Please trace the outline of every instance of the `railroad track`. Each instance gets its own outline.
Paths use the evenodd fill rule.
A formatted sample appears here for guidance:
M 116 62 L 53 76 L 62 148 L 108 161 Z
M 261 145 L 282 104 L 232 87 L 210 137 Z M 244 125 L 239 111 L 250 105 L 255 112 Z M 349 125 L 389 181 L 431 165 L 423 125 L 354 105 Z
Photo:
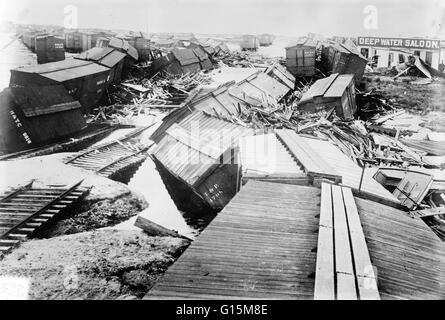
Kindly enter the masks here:
M 105 177 L 109 177 L 118 171 L 133 163 L 141 162 L 146 159 L 148 155 L 147 152 L 150 146 L 144 146 L 142 147 L 138 144 L 129 141 L 153 125 L 150 126 L 139 128 L 133 131 L 121 138 L 86 150 L 81 152 L 64 163 L 67 164 L 93 171 Z
M 0 196 L 0 259 L 14 247 L 34 234 L 38 229 L 52 220 L 60 213 L 75 202 L 79 200 L 90 188 L 81 186 L 82 180 L 70 186 L 62 185 L 50 185 L 43 187 L 33 187 L 33 181 L 25 185 L 14 190 L 11 190 Z

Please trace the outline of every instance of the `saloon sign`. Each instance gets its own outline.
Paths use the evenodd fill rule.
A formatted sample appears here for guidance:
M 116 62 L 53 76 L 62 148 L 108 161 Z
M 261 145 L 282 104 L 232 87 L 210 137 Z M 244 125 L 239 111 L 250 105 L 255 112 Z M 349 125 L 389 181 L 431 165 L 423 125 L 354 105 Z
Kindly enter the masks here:
M 360 46 L 386 47 L 395 47 L 417 49 L 427 49 L 431 50 L 440 49 L 441 42 L 440 40 L 426 39 L 421 39 L 399 38 L 391 38 L 369 37 L 358 37 L 358 42 L 356 43 Z

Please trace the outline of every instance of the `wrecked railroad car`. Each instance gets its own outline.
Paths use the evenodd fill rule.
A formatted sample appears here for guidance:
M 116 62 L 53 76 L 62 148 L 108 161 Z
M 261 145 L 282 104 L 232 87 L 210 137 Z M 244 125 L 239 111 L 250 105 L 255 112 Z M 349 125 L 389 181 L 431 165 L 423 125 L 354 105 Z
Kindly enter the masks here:
M 298 104 L 298 108 L 301 110 L 311 112 L 316 112 L 333 108 L 338 116 L 344 119 L 348 120 L 352 119 L 357 110 L 356 101 L 354 79 L 354 75 L 336 73 L 326 78 L 318 80 L 310 87 L 308 91 L 304 93 Z
M 272 45 L 273 41 L 273 35 L 269 34 L 260 34 L 258 37 L 260 47 L 261 46 L 268 46 Z
M 8 88 L 0 93 L 0 150 L 3 152 L 13 152 L 38 146 L 55 140 L 59 138 L 66 137 L 80 131 L 86 127 L 86 123 L 81 111 L 81 105 L 71 97 L 63 86 L 59 85 L 52 85 L 48 86 L 30 86 L 22 88 Z
M 65 50 L 64 39 L 51 35 L 43 35 L 39 36 L 36 36 L 35 41 L 35 51 L 37 55 L 37 60 L 38 64 L 61 61 L 65 59 Z
M 100 47 L 95 47 L 82 53 L 74 58 L 80 60 L 91 61 L 103 66 L 110 68 L 110 74 L 107 82 L 109 86 L 110 85 L 117 84 L 121 83 L 123 70 L 126 54 L 109 47 L 99 48 Z
M 324 43 L 322 47 L 321 60 L 321 66 L 325 73 L 353 74 L 355 82 L 358 83 L 360 82 L 363 76 L 365 68 L 368 62 L 368 60 L 364 57 L 357 51 L 350 49 L 344 45 L 339 43 L 332 43 L 328 44 Z
M 107 80 L 110 72 L 110 68 L 92 62 L 75 59 L 66 59 L 66 60 L 39 65 L 33 66 L 21 67 L 11 70 L 10 87 L 46 86 L 60 84 L 64 86 L 72 97 L 81 103 L 83 112 L 89 112 L 92 108 L 96 107 L 103 95 L 107 86 Z
M 252 35 L 243 35 L 241 38 L 241 40 L 240 47 L 242 51 L 249 50 L 256 51 L 258 48 L 259 47 L 259 43 L 258 38 Z
M 300 38 L 296 43 L 285 48 L 286 52 L 286 67 L 289 72 L 295 76 L 309 77 L 315 75 L 316 51 L 317 44 L 314 40 L 307 38 Z
M 153 66 L 155 70 L 163 70 L 170 74 L 176 75 L 199 72 L 201 70 L 201 66 L 200 61 L 192 49 L 184 48 L 173 48 L 171 52 L 153 61 Z
M 201 46 L 196 46 L 192 48 L 193 51 L 198 58 L 200 62 L 201 69 L 204 70 L 209 70 L 213 68 L 213 65 L 209 58 L 208 54 L 205 52 Z
M 235 95 L 241 100 L 257 106 L 263 106 L 265 101 L 268 101 L 273 103 L 278 101 L 282 99 L 292 88 L 278 80 L 270 76 L 263 72 L 259 71 L 239 82 L 236 86 L 238 89 L 238 94 Z M 276 101 L 270 101 L 269 98 L 271 98 Z
M 185 203 L 197 212 L 204 212 L 208 213 L 210 209 L 217 211 L 222 209 L 236 193 L 239 188 L 240 181 L 239 176 L 239 168 L 237 162 L 237 147 L 236 142 L 239 137 L 252 131 L 240 126 L 214 117 L 198 111 L 193 113 L 186 121 L 182 121 L 180 125 L 176 124 L 171 125 L 154 149 L 152 155 L 164 181 L 175 202 L 183 205 Z
M 198 41 L 199 44 L 203 46 L 208 54 L 213 56 L 214 55 L 218 55 L 218 54 L 230 52 L 230 50 L 226 44 L 226 43 L 222 41 L 209 38 L 207 39 L 202 39 Z
M 246 112 L 246 104 L 236 97 L 237 89 L 234 85 L 234 80 L 208 92 L 201 94 L 201 96 L 198 92 L 197 96 L 190 101 L 186 101 L 181 108 L 174 110 L 162 119 L 163 120 L 161 124 L 149 138 L 157 144 L 165 134 L 166 130 L 175 123 L 181 125 L 182 122 L 189 122 L 189 118 L 193 116 L 194 113 L 199 111 L 212 116 L 223 119 L 230 118 L 231 115 L 238 115 Z
M 295 90 L 295 83 L 296 79 L 295 78 L 287 69 L 277 62 L 265 69 L 264 73 L 278 81 L 282 84 L 286 86 L 291 90 Z

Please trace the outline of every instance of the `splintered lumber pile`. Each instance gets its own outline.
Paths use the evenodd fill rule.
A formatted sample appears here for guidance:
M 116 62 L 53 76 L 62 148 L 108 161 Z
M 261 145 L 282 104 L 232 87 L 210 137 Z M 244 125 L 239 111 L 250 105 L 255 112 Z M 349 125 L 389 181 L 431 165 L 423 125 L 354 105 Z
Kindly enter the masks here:
M 272 58 L 264 56 L 255 52 L 246 52 L 232 51 L 219 55 L 215 60 L 222 66 L 236 67 L 251 68 L 266 68 L 271 65 L 278 61 L 278 58 Z
M 170 110 L 178 107 L 189 95 L 192 90 L 200 86 L 210 83 L 210 77 L 201 72 L 200 73 L 180 75 L 176 76 L 169 75 L 162 77 L 158 74 L 148 79 L 140 79 L 132 76 L 126 81 L 117 86 L 115 91 L 110 94 L 109 97 L 111 104 L 107 106 L 102 106 L 96 109 L 96 112 L 92 114 L 91 122 L 112 120 L 117 121 L 134 117 L 149 112 L 153 109 L 157 109 Z

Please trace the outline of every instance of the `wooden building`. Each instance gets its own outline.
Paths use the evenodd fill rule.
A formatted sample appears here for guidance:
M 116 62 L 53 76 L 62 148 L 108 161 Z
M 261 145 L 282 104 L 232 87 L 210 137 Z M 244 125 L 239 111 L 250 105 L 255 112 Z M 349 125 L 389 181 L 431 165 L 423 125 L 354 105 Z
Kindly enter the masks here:
M 89 61 L 85 61 L 77 59 L 66 59 L 66 60 L 40 65 L 16 68 L 11 70 L 10 86 L 30 87 L 31 86 L 44 86 L 60 84 L 64 86 L 68 92 L 73 98 L 81 103 L 84 112 L 88 112 L 89 110 L 97 105 L 104 93 L 107 86 L 107 80 L 110 72 L 110 68 Z
M 286 47 L 286 67 L 289 72 L 295 76 L 310 77 L 315 74 L 316 52 L 317 43 L 313 40 L 308 38 L 301 38 L 298 42 L 290 46 Z
M 110 68 L 110 73 L 109 78 L 107 82 L 109 86 L 115 84 L 119 84 L 122 80 L 122 76 L 125 59 L 127 55 L 115 49 L 107 47 L 101 48 L 95 47 L 91 49 L 86 51 L 75 57 L 75 59 L 83 60 L 87 61 L 91 61 L 103 66 Z
M 0 150 L 4 152 L 13 152 L 42 145 L 73 134 L 85 128 L 86 124 L 81 111 L 81 105 L 71 97 L 63 86 L 59 85 L 50 85 L 48 86 L 30 86 L 19 88 L 8 88 L 0 93 Z
M 241 39 L 241 41 L 240 46 L 241 50 L 250 50 L 255 51 L 257 50 L 259 46 L 259 42 L 258 38 L 252 35 L 243 35 Z
M 354 82 L 359 83 L 363 76 L 365 68 L 368 62 L 369 61 L 358 52 L 356 52 L 342 44 L 338 43 L 332 43 L 328 44 L 324 43 L 322 47 L 322 67 L 325 73 L 354 74 Z
M 65 42 L 63 38 L 56 37 L 52 35 L 43 35 L 41 36 L 36 36 L 35 41 L 35 49 L 37 56 L 37 61 L 39 64 L 51 62 L 55 62 L 60 61 L 65 59 Z
M 354 75 L 346 74 L 340 74 L 335 73 L 328 77 L 318 80 L 310 87 L 308 91 L 304 93 L 298 104 L 298 109 L 311 112 L 317 112 L 323 109 L 327 110 L 333 108 L 338 116 L 344 119 L 352 119 L 357 110 L 355 94 Z

